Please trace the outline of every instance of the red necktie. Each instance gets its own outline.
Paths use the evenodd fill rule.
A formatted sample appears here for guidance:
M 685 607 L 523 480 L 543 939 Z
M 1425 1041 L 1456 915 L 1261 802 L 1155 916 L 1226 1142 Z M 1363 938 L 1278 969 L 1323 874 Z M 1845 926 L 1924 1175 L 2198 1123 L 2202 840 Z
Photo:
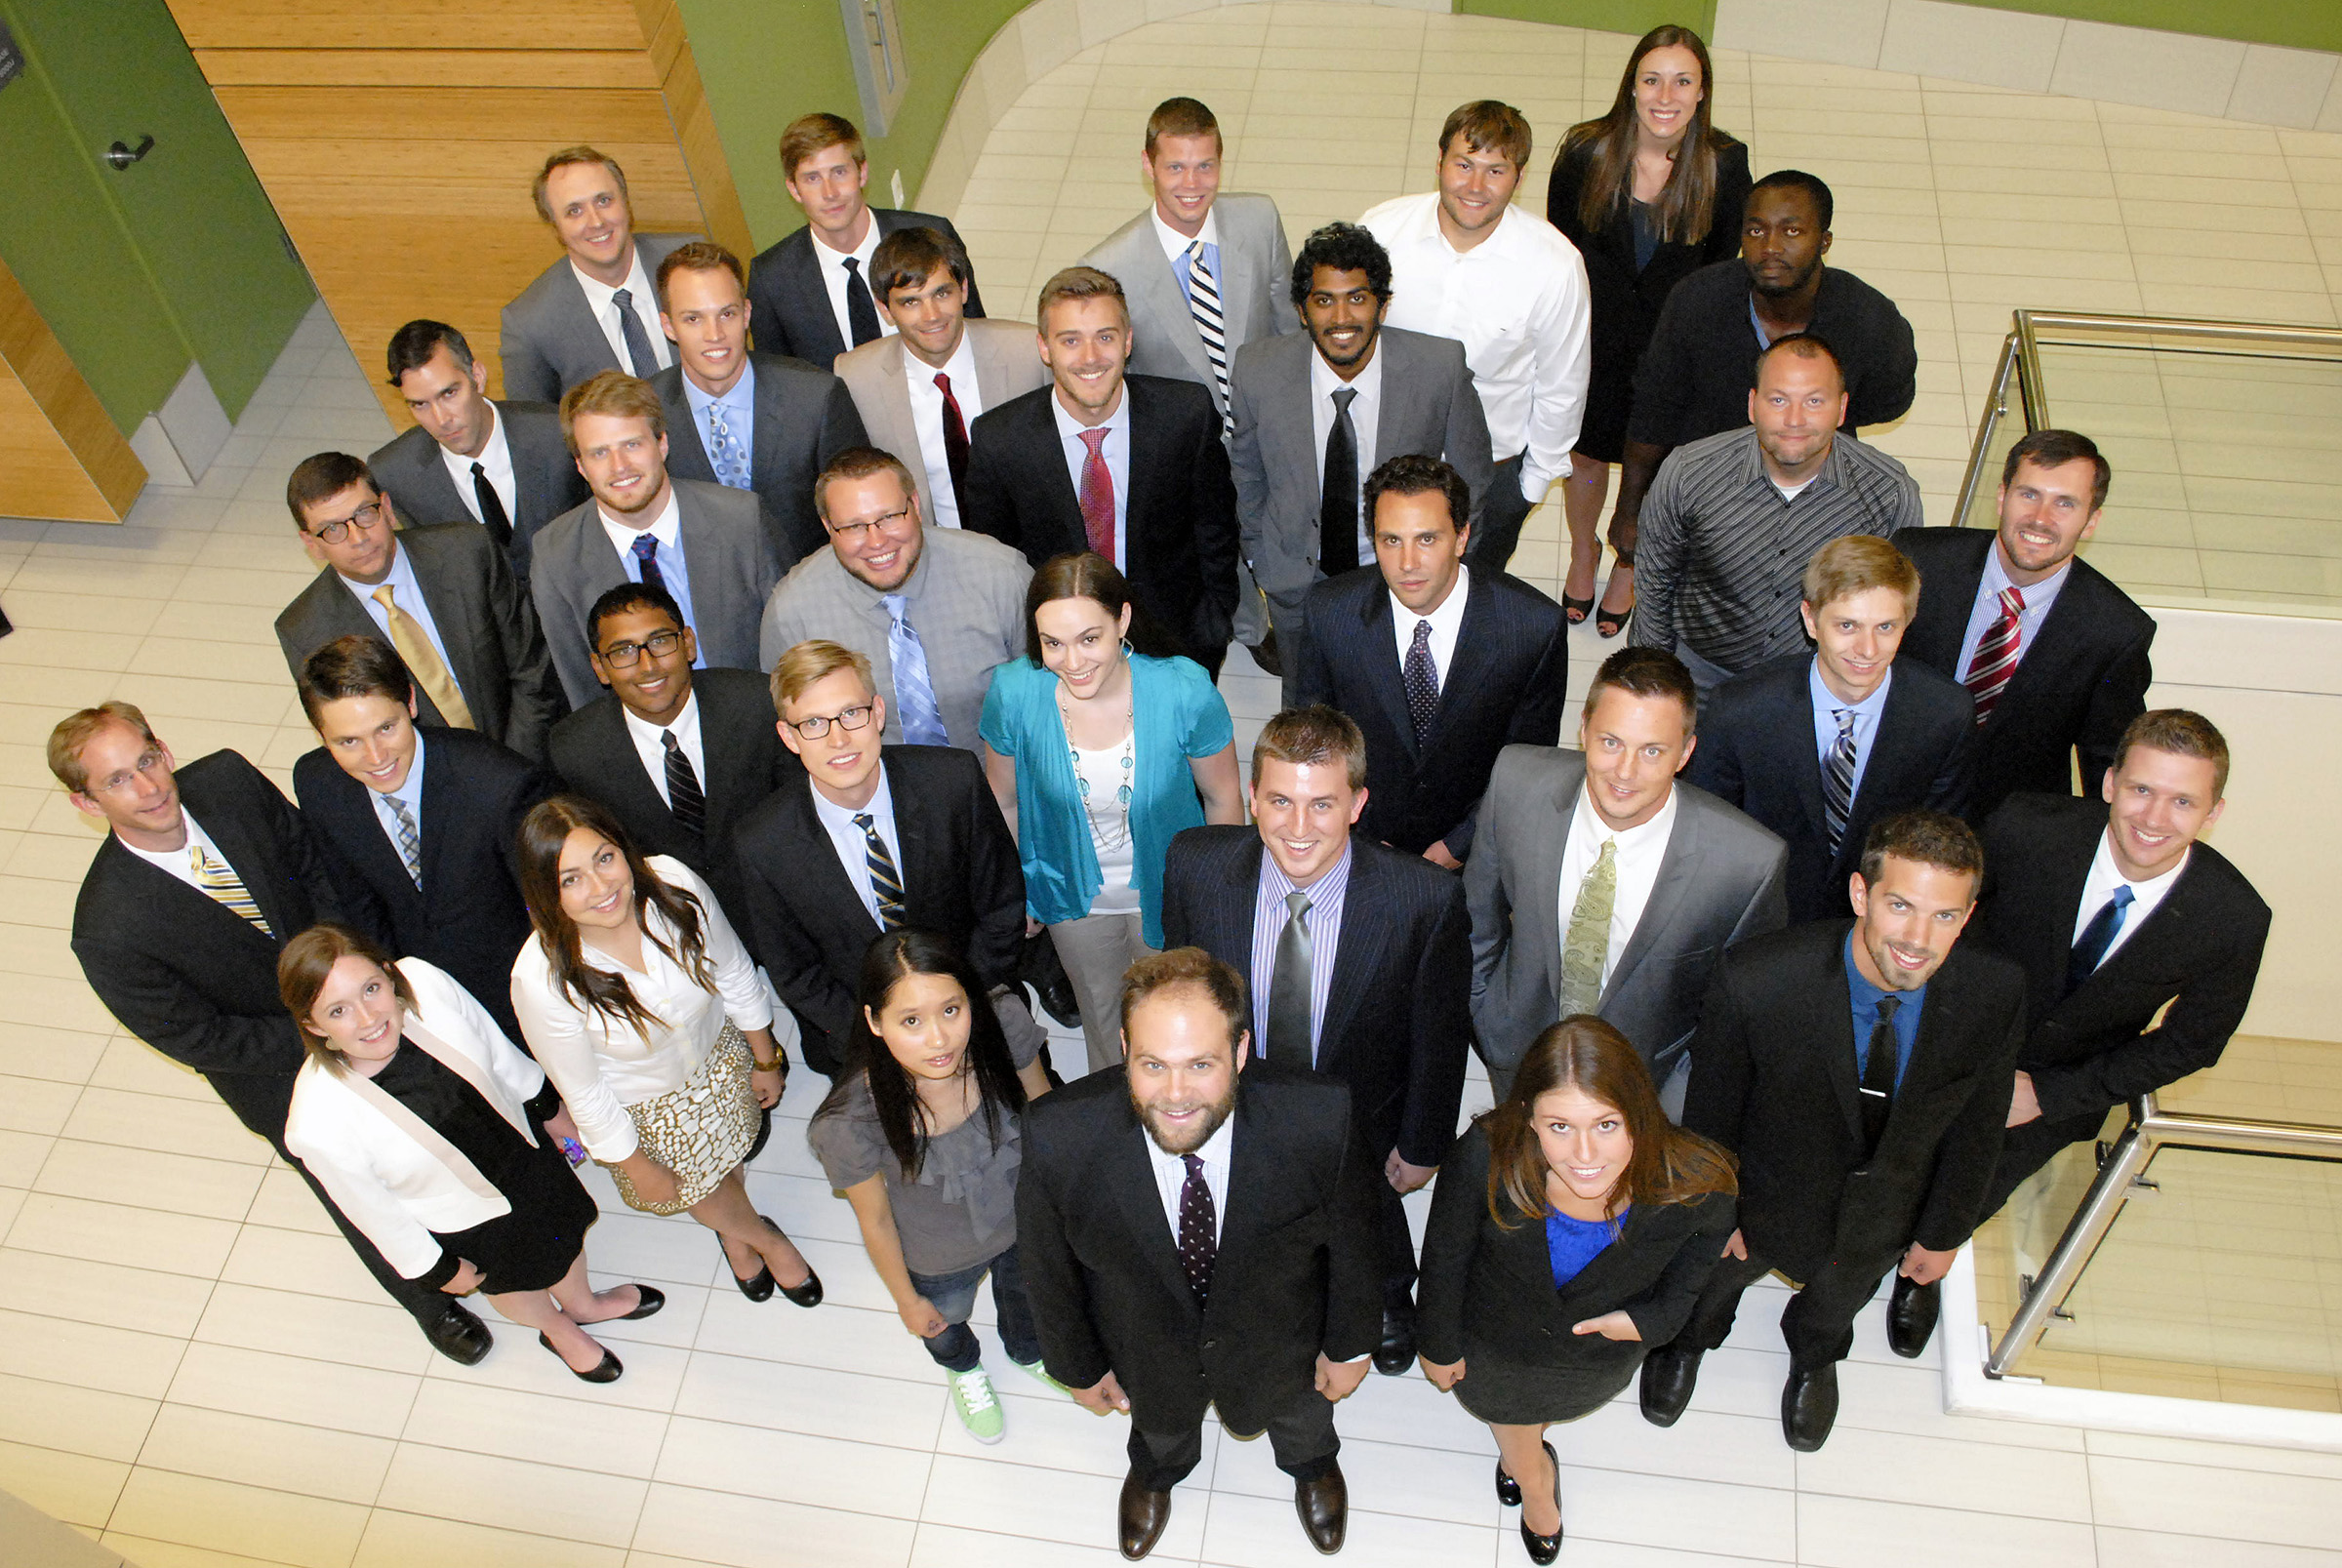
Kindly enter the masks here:
M 2014 672 L 2019 657 L 2019 629 L 2024 606 L 2021 589 L 2011 586 L 1999 593 L 1999 613 L 1981 635 L 1963 681 L 1972 696 L 1976 723 L 1983 724 Z
M 1085 530 L 1090 549 L 1117 566 L 1114 551 L 1114 498 L 1112 476 L 1101 450 L 1109 430 L 1102 428 L 1080 432 L 1088 454 L 1083 465 L 1079 501 Z
M 964 489 L 969 451 L 969 442 L 962 412 L 953 394 L 948 376 L 939 372 L 934 376 L 934 383 L 941 394 L 943 407 L 943 436 L 948 468 L 956 504 Z

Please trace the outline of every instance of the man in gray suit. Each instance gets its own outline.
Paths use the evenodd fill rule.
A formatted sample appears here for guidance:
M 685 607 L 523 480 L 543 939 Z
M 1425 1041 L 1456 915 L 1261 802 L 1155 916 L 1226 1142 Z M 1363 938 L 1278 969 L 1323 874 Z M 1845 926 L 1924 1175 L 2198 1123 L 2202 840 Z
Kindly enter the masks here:
M 827 540 L 811 500 L 815 478 L 838 453 L 866 443 L 864 426 L 844 384 L 833 375 L 796 358 L 748 351 L 749 306 L 745 291 L 746 267 L 731 252 L 710 242 L 695 241 L 670 252 L 656 271 L 662 330 L 676 347 L 678 362 L 650 379 L 662 401 L 669 433 L 668 471 L 677 479 L 718 483 L 754 492 L 781 530 L 776 540 L 785 567 L 821 548 Z
M 887 234 L 871 257 L 870 274 L 880 312 L 897 330 L 837 356 L 834 369 L 851 393 L 872 447 L 900 458 L 923 475 L 921 515 L 932 528 L 959 529 L 958 491 L 965 480 L 969 427 L 985 410 L 1046 384 L 1050 375 L 1037 354 L 1034 328 L 1028 323 L 968 317 L 964 308 L 973 271 L 958 239 L 935 229 L 915 225 Z
M 527 588 L 530 541 L 551 518 L 585 501 L 588 492 L 562 441 L 557 408 L 549 404 L 488 399 L 485 373 L 461 331 L 444 323 L 424 319 L 408 322 L 393 335 L 387 351 L 389 381 L 419 423 L 375 452 L 368 461 L 378 482 L 403 514 L 419 521 L 448 521 L 467 516 L 484 527 L 505 554 L 521 589 Z
M 1574 1014 L 1595 1014 L 1627 1035 L 1666 1088 L 1671 1112 L 1679 1108 L 1689 1040 L 1715 966 L 1727 945 L 1786 925 L 1786 847 L 1778 837 L 1721 801 L 1675 779 L 1693 749 L 1697 693 L 1681 663 L 1662 650 L 1628 648 L 1607 658 L 1588 691 L 1578 750 L 1514 744 L 1501 752 L 1479 812 L 1477 840 L 1463 874 L 1473 929 L 1472 1011 L 1479 1045 L 1500 1101 L 1528 1046 L 1546 1026 Z
M 1232 382 L 1234 424 L 1231 450 L 1244 557 L 1265 596 L 1285 667 L 1299 670 L 1304 600 L 1312 583 L 1376 559 L 1362 500 L 1364 478 L 1388 458 L 1410 454 L 1445 459 L 1470 488 L 1474 521 L 1493 469 L 1488 430 L 1460 342 L 1382 326 L 1392 294 L 1390 258 L 1369 230 L 1338 221 L 1312 233 L 1291 272 L 1290 290 L 1306 334 L 1256 341 L 1237 354 Z
M 560 238 L 566 253 L 501 312 L 502 389 L 512 399 L 550 403 L 599 372 L 616 369 L 646 379 L 674 361 L 658 324 L 653 280 L 659 263 L 668 253 L 697 235 L 635 235 L 625 177 L 617 162 L 591 147 L 578 144 L 550 154 L 532 187 L 537 209 Z
M 604 591 L 626 582 L 657 583 L 675 599 L 696 638 L 695 667 L 755 668 L 757 626 L 762 607 L 783 573 L 774 524 L 754 494 L 720 485 L 669 478 L 665 465 L 668 440 L 661 401 L 648 382 L 605 371 L 564 395 L 561 414 L 566 440 L 594 499 L 551 522 L 539 537 L 531 590 L 556 670 L 572 706 L 583 707 L 603 692 L 590 659 L 589 610 Z
M 777 587 L 764 612 L 758 661 L 769 669 L 790 646 L 816 637 L 840 644 L 869 660 L 873 690 L 884 699 L 885 744 L 950 744 L 975 751 L 978 722 L 994 667 L 1026 653 L 1025 600 L 1033 570 L 1020 551 L 982 533 L 922 527 L 916 483 L 906 464 L 891 453 L 865 447 L 843 453 L 818 480 L 814 496 L 828 533 L 830 546 L 801 561 Z
M 387 642 L 405 659 L 416 680 L 420 723 L 474 730 L 536 761 L 544 758 L 550 725 L 567 710 L 533 606 L 486 531 L 466 518 L 401 529 L 396 504 L 361 460 L 330 451 L 305 459 L 288 479 L 287 500 L 307 554 L 324 569 L 277 618 L 274 629 L 296 682 L 311 653 L 340 637 L 355 633 Z

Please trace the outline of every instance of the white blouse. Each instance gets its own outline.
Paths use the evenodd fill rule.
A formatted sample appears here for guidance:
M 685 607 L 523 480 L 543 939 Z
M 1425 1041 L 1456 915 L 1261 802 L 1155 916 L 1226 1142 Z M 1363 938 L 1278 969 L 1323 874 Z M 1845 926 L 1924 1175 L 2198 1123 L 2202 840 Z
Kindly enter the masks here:
M 584 954 L 594 967 L 624 976 L 641 1004 L 662 1023 L 647 1032 L 629 1022 L 611 1019 L 559 991 L 542 941 L 533 933 L 512 966 L 512 1005 L 531 1052 L 561 1092 L 589 1153 L 602 1162 L 621 1161 L 638 1150 L 638 1137 L 626 1107 L 678 1090 L 707 1057 L 728 1018 L 743 1030 L 770 1026 L 772 1014 L 768 990 L 707 883 L 677 859 L 655 855 L 646 864 L 669 886 L 695 894 L 702 907 L 706 957 L 716 979 L 714 991 L 704 988 L 648 937 L 676 942 L 671 928 L 653 905 L 643 909 L 645 971 L 634 970 L 586 944 Z

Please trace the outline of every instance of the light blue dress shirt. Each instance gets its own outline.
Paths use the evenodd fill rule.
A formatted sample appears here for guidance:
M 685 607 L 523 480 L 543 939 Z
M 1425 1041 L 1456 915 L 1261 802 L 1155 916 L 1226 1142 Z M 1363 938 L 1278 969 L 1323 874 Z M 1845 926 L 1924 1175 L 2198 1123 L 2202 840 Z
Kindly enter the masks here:
M 711 463 L 721 480 L 722 468 L 716 462 L 717 444 L 709 412 L 719 407 L 739 452 L 740 489 L 753 485 L 753 436 L 755 374 L 752 361 L 744 365 L 740 378 L 722 397 L 712 397 L 697 385 L 687 374 L 682 380 L 687 402 Z
M 878 785 L 870 801 L 858 812 L 831 801 L 817 787 L 812 792 L 815 811 L 864 906 L 875 921 L 880 919 L 868 868 L 867 836 L 854 818 L 858 815 L 871 815 L 876 831 L 894 863 L 899 878 L 905 874 L 887 776 L 882 762 L 878 771 Z
M 447 647 L 424 597 L 407 550 L 394 547 L 388 572 L 382 584 L 364 584 L 343 576 L 341 580 L 387 641 L 389 637 L 389 615 L 373 595 L 381 585 L 391 586 L 395 604 L 417 623 L 453 676 L 453 667 L 447 657 Z
M 1215 242 L 1206 241 L 1202 247 L 1204 261 L 1222 297 L 1224 315 L 1226 310 L 1226 296 L 1225 273 L 1222 266 L 1220 247 Z M 1192 249 L 1182 252 L 1174 266 L 1175 279 L 1183 296 L 1192 308 Z
M 1893 678 L 1891 667 L 1875 691 L 1861 703 L 1851 705 L 1856 716 L 1853 727 L 1856 753 L 1850 799 L 1859 797 L 1863 778 Z M 1812 707 L 1817 755 L 1826 774 L 1830 755 L 1836 746 L 1838 733 L 1837 712 L 1849 706 L 1829 690 L 1820 676 L 1817 658 L 1809 667 L 1809 691 Z
M 1842 961 L 1848 985 L 1858 1079 L 1867 1063 L 1871 1036 L 1877 1023 L 1878 1001 L 1890 994 L 1870 983 L 1857 969 L 1853 947 L 1853 933 L 1849 932 L 1843 944 Z M 1899 1089 L 1918 1034 L 1927 986 L 1923 985 L 1918 988 L 1890 993 L 1901 1003 L 1890 1025 L 1897 1042 L 1898 1056 L 1894 1081 Z
M 424 736 L 418 728 L 414 758 L 402 784 L 393 790 L 378 791 L 368 786 L 367 791 L 378 820 L 391 845 L 394 855 L 399 853 L 398 826 L 389 802 L 394 799 L 404 804 L 412 814 L 418 837 L 418 856 L 420 864 L 424 822 L 423 803 L 426 746 Z

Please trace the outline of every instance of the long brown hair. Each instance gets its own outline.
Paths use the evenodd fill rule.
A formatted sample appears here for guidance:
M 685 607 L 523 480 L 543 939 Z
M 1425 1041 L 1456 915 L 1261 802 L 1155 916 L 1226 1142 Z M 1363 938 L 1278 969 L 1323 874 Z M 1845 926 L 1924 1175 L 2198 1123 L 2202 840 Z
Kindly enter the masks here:
M 374 964 L 389 978 L 395 995 L 410 1013 L 416 1009 L 415 997 L 390 953 L 362 933 L 339 923 L 325 921 L 292 937 L 280 954 L 276 969 L 281 1000 L 291 1014 L 308 1056 L 336 1073 L 346 1071 L 347 1060 L 343 1052 L 316 1030 L 309 1017 L 336 962 L 344 957 L 358 957 Z
M 1487 1201 L 1491 1217 L 1504 1228 L 1543 1217 L 1551 1207 L 1545 1195 L 1549 1166 L 1533 1126 L 1533 1106 L 1541 1094 L 1570 1087 L 1621 1112 L 1634 1146 L 1626 1171 L 1610 1194 L 1605 1213 L 1613 1219 L 1630 1205 L 1682 1203 L 1710 1193 L 1733 1193 L 1737 1186 L 1733 1156 L 1710 1141 L 1674 1125 L 1666 1115 L 1646 1066 L 1623 1034 L 1595 1016 L 1580 1014 L 1550 1026 L 1535 1039 L 1518 1067 L 1510 1097 L 1481 1117 L 1491 1150 Z
M 520 888 L 560 993 L 614 1022 L 626 1022 L 645 1030 L 663 1023 L 637 999 L 625 976 L 591 966 L 584 959 L 582 932 L 561 906 L 559 861 L 570 834 L 582 828 L 601 836 L 621 851 L 632 875 L 634 913 L 645 937 L 704 987 L 713 987 L 713 971 L 705 951 L 705 930 L 700 903 L 692 892 L 670 886 L 653 871 L 617 819 L 599 803 L 575 794 L 560 794 L 539 803 L 525 816 L 517 834 Z M 646 906 L 655 906 L 674 932 L 674 945 L 658 936 L 642 917 Z
M 1565 160 L 1590 143 L 1594 145 L 1579 203 L 1579 221 L 1588 232 L 1598 232 L 1610 224 L 1622 193 L 1630 189 L 1637 130 L 1634 91 L 1642 60 L 1654 50 L 1671 46 L 1687 49 L 1700 64 L 1702 96 L 1673 158 L 1670 176 L 1652 211 L 1661 241 L 1692 245 L 1704 241 L 1717 221 L 1737 224 L 1740 214 L 1716 214 L 1717 159 L 1733 139 L 1712 128 L 1714 74 L 1706 45 L 1694 30 L 1667 23 L 1644 34 L 1632 51 L 1612 106 L 1604 116 L 1576 125 L 1565 136 L 1558 157 Z

